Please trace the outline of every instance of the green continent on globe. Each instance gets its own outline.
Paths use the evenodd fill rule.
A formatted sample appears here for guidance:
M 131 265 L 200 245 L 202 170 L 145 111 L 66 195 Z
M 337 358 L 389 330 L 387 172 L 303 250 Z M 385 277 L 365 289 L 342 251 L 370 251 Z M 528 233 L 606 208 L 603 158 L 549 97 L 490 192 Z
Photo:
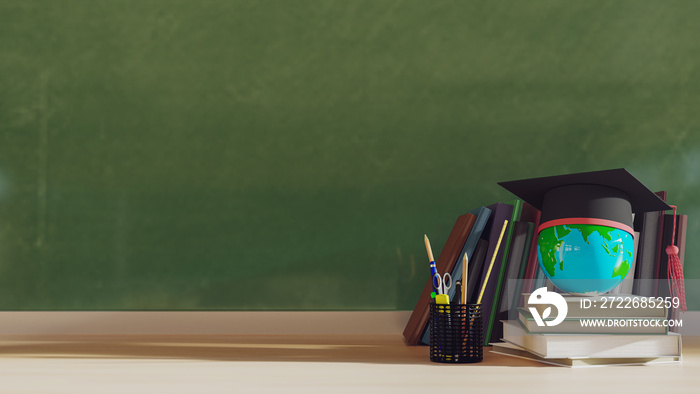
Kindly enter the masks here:
M 627 261 L 623 260 L 617 265 L 613 268 L 612 278 L 618 277 L 618 275 L 621 279 L 625 277 L 629 271 L 630 265 Z
M 602 226 L 592 225 L 586 225 L 579 228 L 575 228 L 580 231 L 585 242 L 589 243 L 588 238 L 592 233 L 597 232 L 600 236 L 609 241 L 612 241 L 612 237 L 610 234 L 610 232 L 615 230 L 615 228 Z
M 539 238 L 539 243 L 543 265 L 550 276 L 555 276 L 555 266 L 557 262 L 556 253 L 563 242 L 561 239 L 571 231 L 561 226 L 555 226 L 543 229 L 540 233 Z M 559 232 L 555 232 L 555 228 L 559 228 Z M 563 260 L 560 265 L 563 269 Z

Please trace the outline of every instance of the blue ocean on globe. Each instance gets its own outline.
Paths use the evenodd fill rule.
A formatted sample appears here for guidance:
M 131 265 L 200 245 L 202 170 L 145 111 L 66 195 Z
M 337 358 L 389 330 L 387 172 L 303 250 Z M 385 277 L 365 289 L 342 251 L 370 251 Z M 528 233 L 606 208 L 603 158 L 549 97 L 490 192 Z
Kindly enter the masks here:
M 616 287 L 625 278 L 632 264 L 634 253 L 634 244 L 632 235 L 625 231 L 605 226 L 585 224 L 571 224 L 555 226 L 543 229 L 540 233 L 538 239 L 538 257 L 540 265 L 546 275 L 556 287 L 566 292 L 583 295 L 594 295 L 606 293 Z

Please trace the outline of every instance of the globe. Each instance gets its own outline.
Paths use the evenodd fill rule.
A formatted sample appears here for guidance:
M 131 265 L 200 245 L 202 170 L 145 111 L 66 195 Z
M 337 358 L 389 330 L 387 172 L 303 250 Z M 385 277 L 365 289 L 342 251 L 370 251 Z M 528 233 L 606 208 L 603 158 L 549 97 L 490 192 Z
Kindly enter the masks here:
M 625 277 L 629 271 L 633 260 L 634 252 L 633 236 L 627 232 L 613 227 L 588 224 L 569 224 L 553 226 L 543 229 L 539 234 L 537 247 L 539 264 L 545 274 L 555 286 L 566 292 L 579 295 L 594 295 L 606 293 L 616 287 Z

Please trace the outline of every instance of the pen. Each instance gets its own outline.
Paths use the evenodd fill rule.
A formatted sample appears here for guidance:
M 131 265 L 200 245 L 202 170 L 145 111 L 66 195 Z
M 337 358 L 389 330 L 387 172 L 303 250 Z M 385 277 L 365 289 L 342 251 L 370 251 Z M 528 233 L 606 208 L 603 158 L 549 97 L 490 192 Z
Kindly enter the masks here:
M 454 298 L 451 303 L 461 303 L 462 297 L 462 283 L 459 279 L 455 283 L 456 290 L 455 293 Z

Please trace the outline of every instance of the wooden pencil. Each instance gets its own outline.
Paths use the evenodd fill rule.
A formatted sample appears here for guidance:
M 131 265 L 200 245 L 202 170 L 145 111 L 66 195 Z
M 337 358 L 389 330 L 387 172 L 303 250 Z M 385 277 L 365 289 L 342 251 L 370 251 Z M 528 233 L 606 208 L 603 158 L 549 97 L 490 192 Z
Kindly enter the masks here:
M 467 285 L 467 281 L 468 273 L 467 275 L 468 267 L 468 258 L 467 253 L 465 253 L 463 258 L 462 281 L 462 290 L 460 303 L 462 304 L 466 304 Z
M 496 257 L 497 256 L 502 239 L 508 223 L 508 220 L 504 220 L 503 226 L 496 245 L 490 264 L 483 282 L 482 287 L 476 304 L 480 304 L 488 282 Z
M 431 262 L 435 261 L 433 255 L 429 239 L 428 239 L 427 235 L 424 234 L 424 241 L 425 245 L 429 260 Z

